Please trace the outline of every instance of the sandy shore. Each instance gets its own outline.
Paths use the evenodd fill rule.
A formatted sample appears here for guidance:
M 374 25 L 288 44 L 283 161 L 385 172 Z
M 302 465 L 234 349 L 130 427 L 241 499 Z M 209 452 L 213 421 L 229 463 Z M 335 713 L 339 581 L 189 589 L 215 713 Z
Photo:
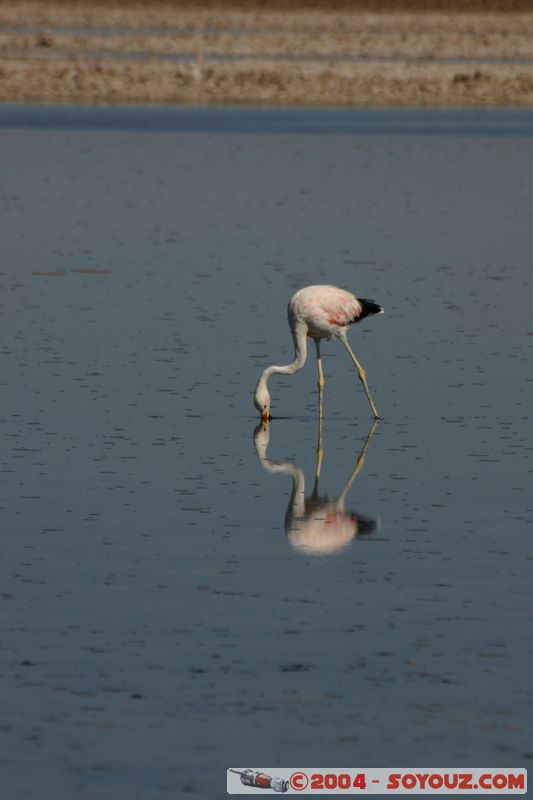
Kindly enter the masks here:
M 438 11 L 415 12 L 305 9 L 278 10 L 181 6 L 158 4 L 145 5 L 45 2 L 23 2 L 0 4 L 0 101 L 110 103 L 132 103 L 349 105 L 514 106 L 533 105 L 533 11 L 458 13 Z

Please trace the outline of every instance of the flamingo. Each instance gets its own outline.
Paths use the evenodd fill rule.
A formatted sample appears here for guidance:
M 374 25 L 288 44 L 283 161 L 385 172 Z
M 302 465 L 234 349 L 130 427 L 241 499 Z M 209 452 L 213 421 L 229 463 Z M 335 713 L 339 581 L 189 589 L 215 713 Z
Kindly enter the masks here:
M 266 368 L 261 375 L 256 387 L 254 399 L 255 406 L 259 411 L 263 422 L 270 421 L 270 395 L 268 389 L 268 380 L 274 374 L 292 375 L 303 368 L 307 355 L 307 337 L 313 338 L 316 350 L 318 368 L 319 416 L 322 418 L 324 377 L 320 349 L 320 339 L 340 338 L 356 368 L 375 419 L 380 418 L 368 386 L 365 372 L 356 357 L 347 340 L 348 326 L 361 321 L 366 316 L 383 313 L 383 308 L 370 300 L 357 298 L 346 290 L 328 285 L 313 285 L 301 289 L 292 296 L 288 308 L 288 321 L 294 344 L 295 353 L 293 361 L 289 364 L 282 366 L 273 365 Z

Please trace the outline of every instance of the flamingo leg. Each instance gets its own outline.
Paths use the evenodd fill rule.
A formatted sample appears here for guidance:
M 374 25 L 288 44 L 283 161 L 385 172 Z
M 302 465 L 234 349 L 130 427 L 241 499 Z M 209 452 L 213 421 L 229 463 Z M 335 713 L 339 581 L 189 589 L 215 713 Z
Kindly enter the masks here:
M 315 480 L 315 484 L 317 484 L 321 471 L 323 456 L 323 448 L 322 444 L 323 440 L 322 436 L 323 418 L 323 390 L 325 382 L 322 363 L 319 339 L 314 339 L 317 357 L 318 375 L 319 405 L 319 428 L 317 448 L 317 462 Z
M 364 389 L 375 419 L 379 419 L 379 414 L 372 397 L 366 380 L 366 375 L 364 370 L 356 357 L 347 340 L 346 335 L 343 330 L 343 334 L 339 337 L 347 350 L 349 355 L 357 369 L 358 375 Z
M 318 372 L 318 379 L 319 401 L 319 419 L 322 419 L 323 413 L 323 389 L 325 384 L 322 361 L 321 356 L 320 343 L 318 339 L 314 339 L 316 349 Z

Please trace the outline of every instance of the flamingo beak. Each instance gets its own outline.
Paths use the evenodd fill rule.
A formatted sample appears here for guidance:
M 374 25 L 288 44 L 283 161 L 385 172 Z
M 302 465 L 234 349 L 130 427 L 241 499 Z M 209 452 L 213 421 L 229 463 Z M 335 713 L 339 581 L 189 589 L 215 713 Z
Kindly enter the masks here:
M 261 419 L 264 424 L 268 424 L 271 418 L 268 408 L 264 408 L 261 414 Z

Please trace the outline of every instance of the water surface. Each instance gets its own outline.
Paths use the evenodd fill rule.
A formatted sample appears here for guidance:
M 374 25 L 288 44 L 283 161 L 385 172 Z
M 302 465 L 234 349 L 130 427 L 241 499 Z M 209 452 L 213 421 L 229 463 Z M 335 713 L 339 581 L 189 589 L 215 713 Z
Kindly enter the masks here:
M 25 798 L 218 797 L 225 791 L 225 768 L 233 765 L 528 766 L 532 753 L 531 629 L 532 407 L 531 229 L 533 140 L 530 112 L 384 112 L 264 110 L 59 109 L 6 107 L 0 111 L 2 243 L 2 438 L 3 586 L 1 767 L 6 796 Z M 316 367 L 313 360 L 294 378 L 272 378 L 273 415 L 268 442 L 259 440 L 251 394 L 263 366 L 292 360 L 285 305 L 294 289 L 316 282 L 333 282 L 385 305 L 386 314 L 366 320 L 350 335 L 383 418 L 372 434 L 369 408 L 343 347 L 333 342 L 322 346 L 326 375 L 322 470 L 313 499 L 317 435 Z M 362 449 L 366 458 L 344 497 L 346 536 L 327 547 L 302 547 L 290 524 L 317 509 L 322 520 L 353 474 Z

